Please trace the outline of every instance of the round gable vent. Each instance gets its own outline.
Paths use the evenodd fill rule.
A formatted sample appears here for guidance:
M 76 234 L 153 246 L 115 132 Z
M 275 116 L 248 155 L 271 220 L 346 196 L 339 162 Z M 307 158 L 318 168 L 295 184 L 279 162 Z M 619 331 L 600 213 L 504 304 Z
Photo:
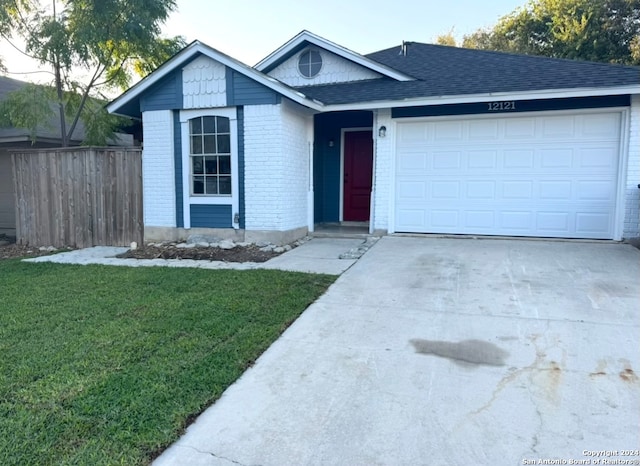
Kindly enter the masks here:
M 307 50 L 300 55 L 298 62 L 298 69 L 301 75 L 307 78 L 311 78 L 316 76 L 320 71 L 322 67 L 322 58 L 320 52 L 316 50 Z

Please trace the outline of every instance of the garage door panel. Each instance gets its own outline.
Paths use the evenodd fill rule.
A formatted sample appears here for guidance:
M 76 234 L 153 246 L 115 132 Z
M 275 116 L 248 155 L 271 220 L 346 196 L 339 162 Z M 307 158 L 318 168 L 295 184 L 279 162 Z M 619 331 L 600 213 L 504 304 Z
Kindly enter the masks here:
M 434 171 L 443 170 L 453 170 L 451 169 L 459 170 L 462 166 L 461 159 L 462 161 L 462 153 L 459 151 L 434 151 L 431 158 L 432 164 L 427 164 L 432 167 Z
M 426 201 L 427 198 L 426 193 L 426 188 L 427 182 L 422 180 L 417 181 L 403 181 L 399 184 L 398 189 L 398 198 L 402 200 L 410 200 L 412 199 L 422 201 Z
M 464 132 L 464 123 L 457 121 L 447 121 L 445 122 L 439 122 L 434 124 L 433 129 L 433 139 L 437 142 L 441 142 L 462 141 Z
M 518 170 L 527 169 L 533 169 L 535 165 L 535 150 L 517 149 L 503 149 L 502 167 L 505 169 L 514 169 Z
M 562 236 L 568 234 L 570 231 L 570 222 L 572 215 L 567 212 L 560 212 L 538 211 L 536 214 L 536 223 L 537 229 L 541 232 L 541 236 Z
M 473 180 L 467 182 L 466 187 L 466 199 L 476 200 L 480 199 L 487 200 L 494 200 L 496 196 L 496 182 L 492 180 Z
M 458 199 L 460 196 L 460 182 L 451 180 L 449 181 L 433 181 L 431 184 L 432 189 L 431 194 L 431 199 L 437 200 L 448 199 Z M 422 198 L 426 201 L 427 201 L 427 198 Z
M 613 113 L 611 114 L 602 114 L 584 115 L 580 118 L 582 123 L 581 130 L 581 137 L 588 139 L 600 139 L 615 140 L 619 137 L 620 117 L 620 113 Z
M 597 181 L 578 181 L 576 184 L 576 198 L 579 200 L 588 200 L 609 201 L 611 202 L 615 200 L 615 192 L 610 188 L 613 183 L 613 180 L 603 180 Z
M 484 150 L 482 151 L 468 151 L 466 155 L 467 155 L 467 167 L 470 168 L 488 170 L 486 169 L 491 169 L 495 170 L 498 166 L 498 150 Z
M 507 232 L 513 233 L 516 232 L 530 231 L 533 226 L 534 213 L 530 211 L 502 211 L 500 214 L 500 222 L 499 226 Z
M 411 132 L 424 134 L 429 140 L 420 145 L 397 142 L 395 231 L 555 237 L 613 238 L 619 150 L 619 126 L 613 125 L 595 141 L 585 141 L 580 135 L 587 126 L 584 114 L 554 117 L 499 118 L 487 120 L 464 120 L 452 122 L 419 123 L 425 127 L 420 130 L 413 126 Z M 435 134 L 458 134 L 460 129 L 465 140 L 446 143 L 436 141 Z M 523 140 L 535 133 L 538 138 L 545 130 L 550 138 L 520 143 L 508 138 L 507 134 L 520 136 Z M 619 114 L 600 114 L 588 122 L 620 122 Z M 422 154 L 420 163 L 415 162 L 417 152 Z M 397 125 L 401 134 L 404 122 Z M 490 134 L 480 134 L 485 128 Z M 500 138 L 492 141 L 496 133 Z
M 545 139 L 564 138 L 575 138 L 576 134 L 576 117 L 568 115 L 567 116 L 545 117 L 547 118 L 537 120 L 542 126 L 542 132 L 541 137 Z
M 596 173 L 601 173 L 603 169 L 609 169 L 609 172 L 613 174 L 617 168 L 617 163 L 618 155 L 614 146 L 613 148 L 610 143 L 608 146 L 586 147 L 581 147 L 579 151 L 577 163 L 580 168 L 585 172 L 595 168 Z
M 504 139 L 509 140 L 519 139 L 530 140 L 536 138 L 536 120 L 533 118 L 519 118 L 511 120 L 503 120 L 504 130 Z
M 401 172 L 405 171 L 409 173 L 413 172 L 415 170 L 425 170 L 427 167 L 428 154 L 425 152 L 408 152 L 399 160 L 398 171 Z
M 431 214 L 431 222 L 435 228 L 442 229 L 447 229 L 459 224 L 459 212 L 455 210 L 450 210 L 434 209 Z
M 572 184 L 571 180 L 559 180 L 549 181 L 545 180 L 538 183 L 538 199 L 543 200 L 562 200 L 571 199 L 572 195 Z
M 576 212 L 576 231 L 582 233 L 586 236 L 591 235 L 605 234 L 608 230 L 608 227 L 611 222 L 612 218 L 611 214 L 603 211 L 604 212 Z
M 533 190 L 534 184 L 532 181 L 526 180 L 519 181 L 502 181 L 502 198 L 505 200 L 518 200 L 531 199 L 533 195 Z

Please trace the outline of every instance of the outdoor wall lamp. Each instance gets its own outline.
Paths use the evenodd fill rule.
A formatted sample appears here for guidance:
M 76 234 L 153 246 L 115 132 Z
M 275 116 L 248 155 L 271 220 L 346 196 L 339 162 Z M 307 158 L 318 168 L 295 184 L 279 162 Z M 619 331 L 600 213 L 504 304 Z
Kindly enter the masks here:
M 380 126 L 378 134 L 380 138 L 382 138 L 386 137 L 386 126 Z
M 332 139 L 331 138 L 328 142 L 328 146 L 330 147 L 334 147 L 334 140 Z

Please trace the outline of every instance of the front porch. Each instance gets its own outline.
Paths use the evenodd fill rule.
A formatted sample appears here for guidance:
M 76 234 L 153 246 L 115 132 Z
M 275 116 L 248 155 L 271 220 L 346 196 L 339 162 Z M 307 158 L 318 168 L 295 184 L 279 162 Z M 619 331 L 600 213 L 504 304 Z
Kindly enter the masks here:
M 314 220 L 317 234 L 368 234 L 371 215 L 371 203 L 373 184 L 374 151 L 373 130 L 375 117 L 373 111 L 347 111 L 316 114 L 314 120 L 313 183 L 314 185 Z

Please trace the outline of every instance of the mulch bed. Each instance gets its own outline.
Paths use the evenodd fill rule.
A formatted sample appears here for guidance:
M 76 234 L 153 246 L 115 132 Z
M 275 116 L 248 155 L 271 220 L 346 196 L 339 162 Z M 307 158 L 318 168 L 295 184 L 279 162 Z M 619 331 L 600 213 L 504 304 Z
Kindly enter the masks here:
M 46 250 L 41 251 L 36 247 L 16 244 L 12 238 L 7 237 L 0 235 L 0 260 L 19 258 L 25 258 L 42 256 L 51 254 L 53 252 Z
M 174 245 L 170 245 L 154 246 L 146 245 L 137 249 L 128 251 L 116 257 L 121 258 L 148 259 L 182 259 L 203 260 L 233 262 L 265 262 L 274 257 L 280 255 L 280 253 L 261 251 L 256 245 L 244 246 L 237 246 L 232 249 L 223 249 L 215 247 L 206 247 L 178 248 Z

